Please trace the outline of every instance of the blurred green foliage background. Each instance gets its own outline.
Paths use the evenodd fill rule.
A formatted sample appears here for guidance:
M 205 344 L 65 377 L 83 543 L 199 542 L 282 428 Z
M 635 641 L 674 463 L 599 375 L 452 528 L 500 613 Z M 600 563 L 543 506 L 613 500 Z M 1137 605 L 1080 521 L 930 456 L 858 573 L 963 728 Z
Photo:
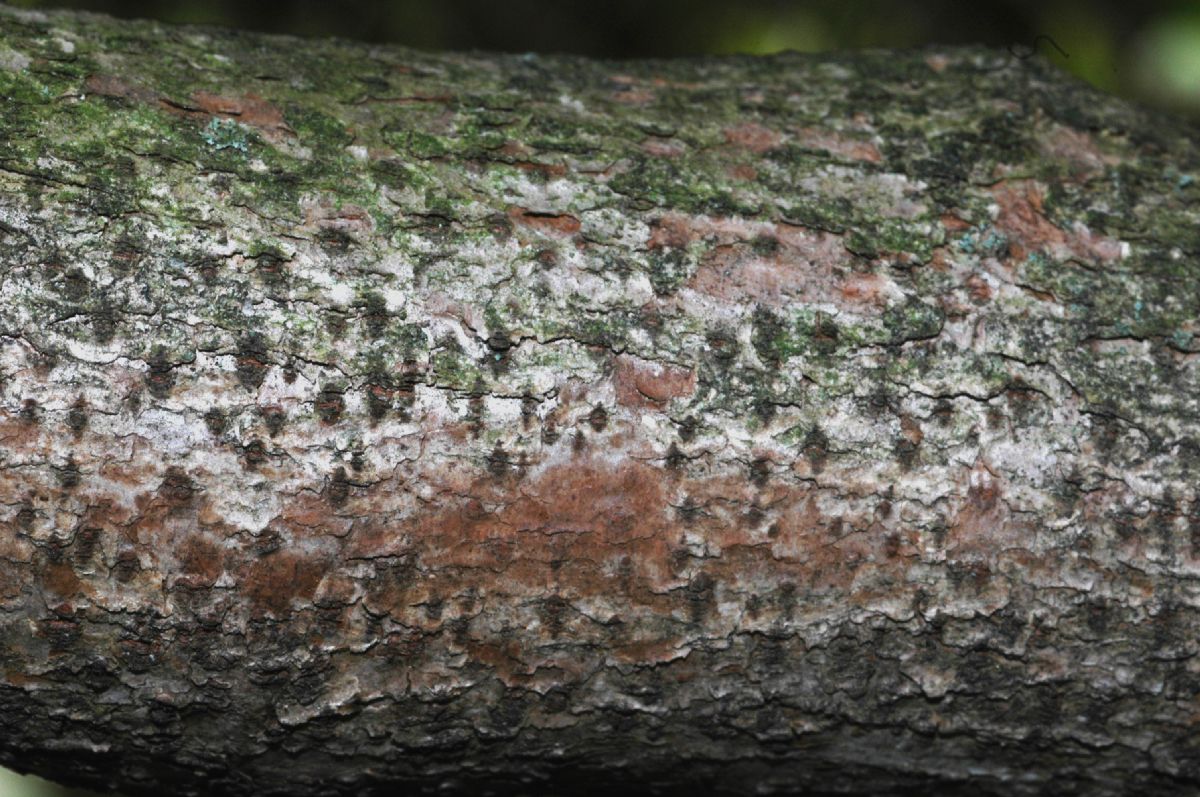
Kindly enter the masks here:
M 427 49 L 472 49 L 515 52 L 572 53 L 597 57 L 666 57 L 687 55 L 921 46 L 930 43 L 984 43 L 1023 55 L 1035 49 L 1049 60 L 1105 90 L 1200 120 L 1200 0 L 974 0 L 590 0 L 586 2 L 531 0 L 279 0 L 257 3 L 244 0 L 7 0 L 12 5 L 28 8 L 78 8 L 131 18 L 144 18 L 310 36 L 334 36 L 376 42 L 391 42 Z M 82 794 L 0 770 L 0 797 L 62 797 Z
M 173 22 L 207 24 L 311 36 L 336 36 L 376 42 L 394 42 L 427 49 L 476 49 L 518 52 L 567 52 L 599 57 L 650 57 L 739 52 L 814 51 L 870 47 L 904 47 L 933 43 L 983 43 L 1027 53 L 1034 46 L 1053 62 L 1106 90 L 1194 117 L 1200 117 L 1200 0 L 846 0 L 504 0 L 276 0 L 258 3 L 241 0 L 9 0 L 14 6 L 83 8 L 125 17 L 144 17 Z

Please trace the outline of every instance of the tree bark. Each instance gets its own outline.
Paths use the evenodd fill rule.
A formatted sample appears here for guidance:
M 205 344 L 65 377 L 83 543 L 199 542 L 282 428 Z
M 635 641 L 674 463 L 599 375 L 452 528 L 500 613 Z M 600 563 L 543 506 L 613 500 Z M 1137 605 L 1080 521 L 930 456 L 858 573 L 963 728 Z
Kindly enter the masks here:
M 1184 794 L 1200 789 L 1200 198 L 1197 129 L 1092 90 L 1042 61 L 974 48 L 617 63 L 531 55 L 447 54 L 0 8 L 0 763 L 72 783 L 139 794 L 316 795 L 415 792 L 713 793 Z

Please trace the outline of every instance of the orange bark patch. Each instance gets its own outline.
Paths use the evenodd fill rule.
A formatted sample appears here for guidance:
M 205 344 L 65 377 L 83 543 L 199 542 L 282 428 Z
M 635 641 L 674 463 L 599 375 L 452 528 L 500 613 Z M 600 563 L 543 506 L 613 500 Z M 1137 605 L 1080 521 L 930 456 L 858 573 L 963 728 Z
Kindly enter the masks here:
M 198 535 L 189 538 L 181 545 L 177 555 L 181 574 L 173 583 L 190 588 L 210 588 L 217 581 L 224 567 L 224 552 L 222 548 Z
M 952 213 L 945 213 L 940 216 L 940 222 L 944 229 L 949 232 L 957 232 L 969 229 L 972 225 L 958 216 Z
M 757 179 L 758 175 L 758 171 L 754 167 L 747 164 L 737 164 L 727 167 L 726 172 L 732 178 L 743 181 L 752 181 Z
M 647 248 L 685 248 L 699 239 L 711 246 L 685 287 L 725 302 L 758 303 L 768 307 L 779 307 L 793 301 L 828 302 L 847 309 L 860 309 L 863 303 L 875 304 L 877 292 L 886 286 L 882 280 L 876 284 L 876 291 L 866 291 L 860 296 L 852 285 L 848 293 L 843 293 L 844 277 L 852 262 L 840 236 L 793 225 L 751 221 L 739 219 L 666 213 L 652 222 Z
M 1043 213 L 1044 189 L 1035 180 L 1001 181 L 991 189 L 1000 208 L 1000 213 L 995 226 L 1009 237 L 1010 253 L 1015 260 L 1023 260 L 1031 253 L 1044 250 L 1060 258 L 1076 257 L 1093 262 L 1110 262 L 1120 258 L 1122 247 L 1118 241 L 1093 234 L 1080 223 L 1069 233 L 1052 224 Z
M 977 274 L 972 274 L 965 282 L 964 284 L 972 301 L 977 304 L 983 303 L 989 300 L 993 294 L 991 287 L 981 275 Z
M 886 282 L 882 275 L 871 273 L 864 274 L 854 274 L 842 282 L 840 286 L 840 292 L 843 299 L 852 304 L 882 306 L 886 304 L 886 297 L 884 293 Z
M 89 76 L 85 81 L 84 88 L 86 93 L 94 94 L 112 98 L 127 99 L 139 102 L 153 102 L 159 99 L 159 94 L 144 86 L 110 75 L 99 75 L 95 74 Z
M 724 129 L 723 133 L 728 144 L 757 153 L 765 152 L 778 146 L 783 141 L 783 137 L 779 132 L 754 123 L 743 123 L 743 124 Z
M 278 551 L 252 562 L 247 569 L 243 590 L 256 613 L 270 613 L 279 618 L 289 612 L 293 600 L 305 601 L 312 598 L 325 572 L 325 566 L 320 562 L 289 551 Z
M 546 235 L 570 236 L 578 232 L 581 227 L 580 220 L 568 214 L 560 214 L 540 213 L 517 207 L 511 207 L 508 212 L 510 219 L 517 224 Z
M 97 95 L 146 103 L 155 103 L 162 109 L 179 116 L 198 118 L 213 116 L 235 120 L 259 131 L 267 141 L 277 144 L 288 138 L 293 138 L 297 135 L 288 125 L 280 109 L 256 94 L 247 94 L 240 97 L 226 97 L 203 91 L 194 92 L 187 103 L 177 102 L 149 88 L 128 80 L 109 75 L 94 74 L 86 78 L 84 86 L 85 92 Z
M 74 597 L 81 587 L 81 582 L 69 564 L 61 562 L 44 567 L 43 573 L 43 583 L 46 588 L 64 600 Z
M 1040 137 L 1040 148 L 1044 154 L 1066 164 L 1071 175 L 1077 179 L 1083 179 L 1103 173 L 1106 166 L 1119 163 L 1120 159 L 1103 152 L 1089 133 L 1058 125 L 1056 125 Z
M 671 399 L 689 396 L 693 393 L 696 383 L 696 372 L 692 369 L 649 361 L 630 355 L 621 355 L 616 358 L 613 378 L 617 402 L 624 406 L 660 408 Z
M 367 210 L 355 205 L 345 204 L 338 206 L 327 196 L 301 199 L 300 206 L 304 214 L 304 227 L 326 230 L 333 230 L 349 234 L 369 234 L 374 228 L 374 222 Z
M 715 247 L 701 262 L 700 266 L 685 285 L 699 293 L 730 302 L 756 302 L 768 307 L 780 307 L 792 301 L 834 301 L 843 297 L 837 280 L 832 273 L 833 267 L 848 261 L 839 237 L 824 232 L 811 235 L 793 235 L 772 254 L 758 254 L 750 243 Z
M 198 109 L 204 113 L 225 118 L 230 118 L 259 131 L 265 139 L 273 143 L 279 143 L 289 137 L 295 137 L 295 132 L 289 127 L 279 108 L 255 94 L 247 94 L 241 97 L 230 97 L 215 95 L 208 92 L 201 91 L 193 93 L 191 99 Z
M 796 129 L 797 141 L 806 148 L 826 150 L 832 154 L 851 160 L 875 163 L 882 162 L 882 156 L 875 144 L 871 141 L 852 138 L 831 130 L 806 127 Z
M 1003 497 L 1005 491 L 1003 481 L 982 463 L 978 463 L 966 475 L 966 493 L 950 522 L 946 546 L 959 556 L 972 555 L 986 561 L 994 561 L 997 553 L 1008 548 L 1028 547 L 1023 537 L 1028 531 L 1027 524 L 1016 520 Z
M 640 143 L 640 149 L 648 154 L 658 157 L 676 157 L 682 154 L 686 149 L 685 145 L 681 142 L 676 140 L 669 140 L 658 138 L 649 138 Z

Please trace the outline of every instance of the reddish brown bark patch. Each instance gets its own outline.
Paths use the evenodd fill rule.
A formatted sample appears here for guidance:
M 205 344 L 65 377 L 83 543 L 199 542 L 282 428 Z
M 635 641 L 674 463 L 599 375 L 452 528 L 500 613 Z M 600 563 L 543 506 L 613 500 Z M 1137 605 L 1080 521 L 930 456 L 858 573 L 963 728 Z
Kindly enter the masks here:
M 88 93 L 111 98 L 131 100 L 137 102 L 156 102 L 159 98 L 158 93 L 142 85 L 111 75 L 92 74 L 86 79 L 84 85 L 84 91 Z
M 1121 258 L 1121 245 L 1118 241 L 1093 234 L 1080 224 L 1069 233 L 1054 225 L 1044 216 L 1044 188 L 1033 180 L 1001 181 L 991 189 L 1001 210 L 995 226 L 1010 239 L 1010 256 L 1017 260 L 1023 260 L 1031 253 L 1043 251 L 1062 257 L 1076 257 L 1093 262 L 1110 262 Z
M 232 119 L 259 131 L 267 141 L 277 144 L 290 137 L 295 137 L 295 133 L 288 125 L 280 109 L 256 94 L 247 94 L 240 97 L 227 97 L 201 91 L 193 93 L 191 102 L 201 111 L 206 114 Z
M 181 574 L 174 580 L 176 585 L 191 588 L 211 588 L 224 570 L 224 552 L 222 548 L 199 536 L 193 536 L 182 542 L 177 555 Z
M 756 153 L 762 153 L 778 147 L 783 142 L 783 136 L 779 132 L 755 123 L 744 123 L 733 127 L 725 128 L 723 132 L 727 144 Z
M 882 162 L 882 156 L 875 144 L 867 140 L 852 138 L 836 131 L 808 127 L 795 129 L 797 143 L 807 148 L 827 151 L 831 154 L 850 160 L 874 163 Z
M 671 158 L 680 156 L 686 151 L 686 147 L 682 142 L 675 140 L 670 140 L 652 137 L 644 140 L 639 146 L 642 151 L 656 157 L 664 157 Z
M 311 600 L 325 572 L 325 566 L 320 562 L 290 551 L 277 551 L 250 564 L 245 575 L 243 591 L 250 602 L 253 612 L 257 614 L 269 613 L 277 617 L 282 617 L 290 611 L 293 600 L 304 601 Z
M 541 213 L 514 206 L 509 209 L 508 214 L 511 220 L 516 224 L 546 235 L 557 236 L 569 236 L 579 232 L 582 223 L 575 217 L 568 214 L 561 214 Z
M 1069 175 L 1078 181 L 1104 173 L 1106 166 L 1120 163 L 1120 158 L 1104 153 L 1089 133 L 1058 125 L 1054 126 L 1039 137 L 1040 149 L 1044 154 L 1066 166 Z
M 693 369 L 645 360 L 631 355 L 620 355 L 615 360 L 613 378 L 617 402 L 626 407 L 662 408 L 670 399 L 690 396 L 694 391 L 696 384 L 696 373 Z
M 258 131 L 269 142 L 277 144 L 296 135 L 287 123 L 280 109 L 256 94 L 247 94 L 240 97 L 222 96 L 203 91 L 194 92 L 186 103 L 175 101 L 156 91 L 129 80 L 110 75 L 93 74 L 86 79 L 84 85 L 85 92 L 102 96 L 144 103 L 153 103 L 172 114 L 192 118 L 206 118 L 212 116 L 235 120 Z

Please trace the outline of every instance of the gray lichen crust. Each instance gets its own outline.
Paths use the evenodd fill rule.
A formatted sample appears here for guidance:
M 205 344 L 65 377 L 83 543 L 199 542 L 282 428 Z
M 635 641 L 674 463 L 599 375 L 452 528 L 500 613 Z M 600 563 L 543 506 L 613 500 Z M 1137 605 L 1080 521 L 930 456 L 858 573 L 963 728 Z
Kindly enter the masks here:
M 0 762 L 128 793 L 367 794 L 396 784 L 502 792 L 626 779 L 652 791 L 703 786 L 725 792 L 1052 794 L 1192 793 L 1200 787 L 1200 164 L 1196 129 L 1098 93 L 1041 63 L 978 49 L 632 62 L 416 51 L 0 9 Z

